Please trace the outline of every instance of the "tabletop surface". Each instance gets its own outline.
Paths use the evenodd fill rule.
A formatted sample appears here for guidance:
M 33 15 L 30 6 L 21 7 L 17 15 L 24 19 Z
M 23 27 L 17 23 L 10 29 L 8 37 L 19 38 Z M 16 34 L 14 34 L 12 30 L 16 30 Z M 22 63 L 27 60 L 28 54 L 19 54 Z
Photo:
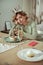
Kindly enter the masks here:
M 15 48 L 13 48 L 2 53 L 0 53 L 0 65 L 43 65 L 43 60 L 37 62 L 29 62 L 29 61 L 24 61 L 24 60 L 22 60 L 20 58 L 18 58 L 17 53 L 19 50 L 25 49 L 25 48 L 35 48 L 35 49 L 43 50 L 43 42 L 37 41 L 38 43 L 36 46 L 33 46 L 32 47 L 28 45 L 31 41 L 34 41 L 34 40 L 27 40 L 27 41 L 25 41 L 22 44 L 16 44 L 17 46 Z M 8 34 L 2 33 L 0 32 L 0 38 L 2 38 L 9 35 Z M 6 44 L 6 42 L 4 40 L 0 39 L 0 43 Z M 7 44 L 10 45 L 10 43 Z M 15 44 L 13 43 L 13 44 Z M 36 41 L 36 40 L 35 40 Z M 21 43 L 21 42 L 20 42 Z

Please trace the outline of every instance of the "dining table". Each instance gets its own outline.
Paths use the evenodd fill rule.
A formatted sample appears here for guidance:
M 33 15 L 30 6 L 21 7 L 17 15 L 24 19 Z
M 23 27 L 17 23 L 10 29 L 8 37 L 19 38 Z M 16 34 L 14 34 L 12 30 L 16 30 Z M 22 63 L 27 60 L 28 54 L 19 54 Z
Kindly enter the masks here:
M 39 49 L 37 50 L 43 51 L 43 41 L 31 40 L 25 40 L 18 43 L 10 43 L 6 42 L 3 38 L 8 36 L 8 34 L 0 32 L 0 43 L 4 45 L 6 44 L 7 45 L 13 45 L 14 46 L 15 44 L 15 47 L 14 47 L 10 49 L 0 53 L 0 65 L 43 65 L 43 60 L 34 62 L 35 61 L 31 62 L 33 61 L 27 61 L 20 59 L 17 55 L 17 53 L 21 50 L 28 48 Z M 34 41 L 38 43 L 39 44 L 33 45 L 35 46 L 30 46 L 29 43 L 31 42 Z M 1 49 L 1 48 L 0 47 L 0 49 Z

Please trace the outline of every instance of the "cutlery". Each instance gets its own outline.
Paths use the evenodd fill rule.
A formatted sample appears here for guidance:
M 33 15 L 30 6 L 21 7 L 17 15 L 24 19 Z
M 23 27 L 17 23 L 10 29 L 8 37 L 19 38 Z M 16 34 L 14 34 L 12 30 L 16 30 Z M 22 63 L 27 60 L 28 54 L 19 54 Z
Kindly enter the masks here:
M 43 51 L 42 53 L 39 53 L 34 56 L 37 57 L 38 57 L 43 55 Z

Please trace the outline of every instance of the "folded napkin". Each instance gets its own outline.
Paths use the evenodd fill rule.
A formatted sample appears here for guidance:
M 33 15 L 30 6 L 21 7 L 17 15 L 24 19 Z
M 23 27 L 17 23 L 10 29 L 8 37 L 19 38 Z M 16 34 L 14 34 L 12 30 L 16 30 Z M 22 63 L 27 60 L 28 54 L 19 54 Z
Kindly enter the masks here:
M 34 46 L 38 44 L 38 42 L 34 41 L 31 42 L 27 45 L 31 46 Z

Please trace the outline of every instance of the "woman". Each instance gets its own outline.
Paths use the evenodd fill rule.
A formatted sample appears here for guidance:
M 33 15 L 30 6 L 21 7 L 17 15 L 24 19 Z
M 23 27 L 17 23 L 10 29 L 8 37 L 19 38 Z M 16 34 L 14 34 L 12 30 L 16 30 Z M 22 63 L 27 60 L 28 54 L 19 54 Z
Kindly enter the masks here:
M 14 25 L 10 31 L 10 34 L 8 35 L 11 35 L 11 32 L 14 38 L 15 36 L 16 40 L 20 41 L 24 39 L 36 39 L 37 36 L 36 23 L 31 16 L 30 21 L 28 21 L 28 18 L 26 13 L 22 11 L 18 11 L 20 12 L 17 12 L 13 18 Z

